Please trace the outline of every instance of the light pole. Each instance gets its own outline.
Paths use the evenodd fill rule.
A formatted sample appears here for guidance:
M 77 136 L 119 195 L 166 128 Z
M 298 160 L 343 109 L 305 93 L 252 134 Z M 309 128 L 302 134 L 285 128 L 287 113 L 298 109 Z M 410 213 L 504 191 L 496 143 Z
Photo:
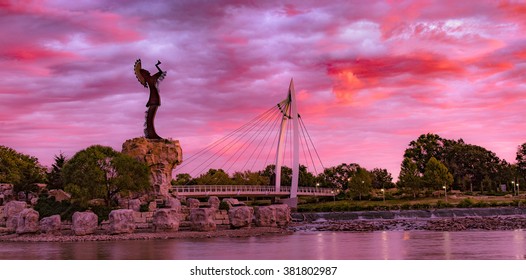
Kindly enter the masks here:
M 383 202 L 385 203 L 385 190 L 383 187 L 381 190 L 383 198 Z
M 447 187 L 445 186 L 441 187 L 444 189 L 445 195 L 445 201 L 447 202 L 448 201 L 447 194 Z
M 333 201 L 335 204 L 335 193 L 333 189 L 331 192 L 331 193 L 333 197 Z
M 513 186 L 513 189 L 515 195 L 516 193 L 516 186 L 515 181 L 512 180 L 511 182 Z

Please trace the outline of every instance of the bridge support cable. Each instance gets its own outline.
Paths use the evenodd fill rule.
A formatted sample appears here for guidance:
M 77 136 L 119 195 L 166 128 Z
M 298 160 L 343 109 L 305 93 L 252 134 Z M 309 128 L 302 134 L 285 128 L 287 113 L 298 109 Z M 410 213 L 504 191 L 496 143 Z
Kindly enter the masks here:
M 197 166 L 187 173 L 194 174 L 194 172 L 204 165 L 206 170 L 206 167 L 211 165 L 209 161 L 216 157 L 222 152 L 224 152 L 227 146 L 231 146 L 233 139 L 235 140 L 240 134 L 247 130 L 260 120 L 276 114 L 277 111 L 276 106 L 274 106 L 261 114 L 252 119 L 248 122 L 225 136 L 214 142 L 209 145 L 203 149 L 197 152 L 184 161 L 183 164 L 178 167 L 179 170 L 183 170 L 185 168 L 189 168 L 193 164 L 197 162 Z M 210 152 L 213 154 L 209 157 Z M 203 160 L 207 155 L 207 158 Z
M 261 122 L 262 118 L 259 118 L 253 122 L 243 130 L 240 130 L 235 136 L 234 138 L 227 143 L 219 150 L 212 154 L 205 162 L 209 162 L 209 164 L 199 171 L 198 174 L 202 173 L 214 163 L 218 160 L 226 153 L 229 151 L 239 143 L 245 135 L 247 135 L 257 124 Z

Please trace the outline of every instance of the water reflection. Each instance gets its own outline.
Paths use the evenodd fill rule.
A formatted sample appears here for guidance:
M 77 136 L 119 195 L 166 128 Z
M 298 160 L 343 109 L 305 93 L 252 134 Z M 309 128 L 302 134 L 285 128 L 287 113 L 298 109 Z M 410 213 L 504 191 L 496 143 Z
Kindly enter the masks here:
M 525 231 L 440 232 L 416 231 L 393 231 L 354 233 L 344 232 L 300 232 L 287 236 L 271 236 L 240 238 L 223 238 L 201 239 L 92 242 L 58 243 L 0 243 L 0 259 L 82 259 L 86 260 L 97 259 L 136 259 L 140 260 L 159 259 L 210 259 L 215 260 L 228 259 L 269 259 L 273 260 L 290 259 L 337 259 L 341 260 L 352 259 L 497 259 L 524 259 L 526 254 Z

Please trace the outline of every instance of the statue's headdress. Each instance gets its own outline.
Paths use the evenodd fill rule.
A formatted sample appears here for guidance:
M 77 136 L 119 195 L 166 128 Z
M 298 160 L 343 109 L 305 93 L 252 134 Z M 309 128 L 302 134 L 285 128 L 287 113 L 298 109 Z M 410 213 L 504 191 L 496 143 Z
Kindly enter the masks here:
M 147 87 L 147 84 L 145 79 L 141 74 L 141 60 L 139 59 L 137 59 L 134 66 L 134 70 L 136 77 L 141 84 L 145 87 Z

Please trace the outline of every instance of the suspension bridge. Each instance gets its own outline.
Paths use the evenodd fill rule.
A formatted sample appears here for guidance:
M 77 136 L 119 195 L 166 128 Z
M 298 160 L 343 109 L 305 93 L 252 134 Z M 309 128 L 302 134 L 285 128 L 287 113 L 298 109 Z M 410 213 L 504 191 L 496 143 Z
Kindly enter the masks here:
M 201 174 L 213 167 L 219 166 L 221 170 L 226 169 L 225 175 L 232 170 L 253 170 L 257 166 L 274 167 L 268 171 L 271 178 L 271 182 L 236 185 L 228 184 L 214 184 L 217 178 L 209 180 L 206 185 L 186 184 L 173 186 L 172 193 L 188 197 L 205 197 L 209 196 L 228 197 L 272 197 L 277 198 L 295 208 L 298 196 L 322 197 L 333 196 L 337 194 L 333 189 L 321 188 L 316 184 L 314 178 L 300 178 L 300 176 L 309 177 L 307 169 L 312 170 L 316 174 L 323 171 L 323 165 L 313 142 L 297 109 L 296 96 L 293 80 L 291 80 L 286 98 L 277 104 L 234 131 L 216 141 L 187 159 L 177 168 L 176 173 Z M 246 178 L 251 176 L 249 172 L 237 172 L 233 174 L 250 182 L 258 179 Z M 285 166 L 290 166 L 288 174 L 282 174 L 283 170 Z M 290 184 L 282 186 L 283 182 Z

